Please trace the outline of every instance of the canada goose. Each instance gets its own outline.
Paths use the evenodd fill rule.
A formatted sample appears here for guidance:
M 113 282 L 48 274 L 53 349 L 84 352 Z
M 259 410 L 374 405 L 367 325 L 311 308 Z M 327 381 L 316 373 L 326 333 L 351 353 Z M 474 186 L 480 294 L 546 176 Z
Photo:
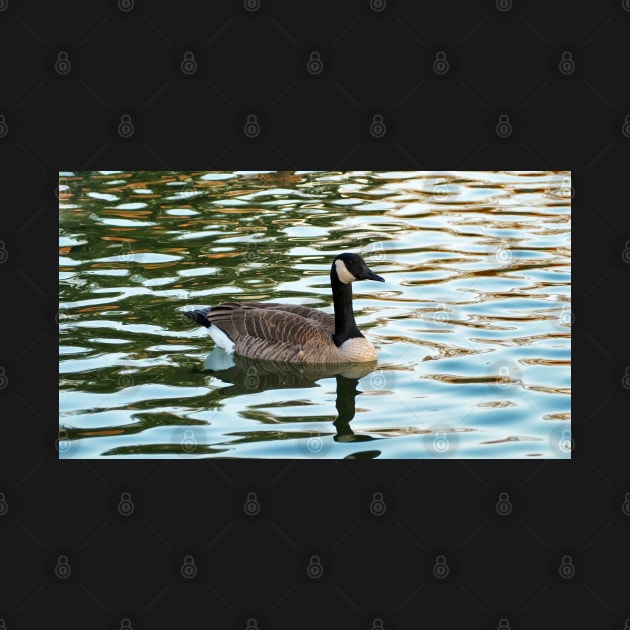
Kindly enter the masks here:
M 335 258 L 331 267 L 330 277 L 334 307 L 334 316 L 309 307 L 272 303 L 247 302 L 241 303 L 224 302 L 212 307 L 186 312 L 186 316 L 200 325 L 205 326 L 217 344 L 229 352 L 246 357 L 277 361 L 301 363 L 337 363 L 375 361 L 377 357 L 376 350 L 357 328 L 352 307 L 352 282 L 359 280 L 374 280 L 384 282 L 384 278 L 373 272 L 358 254 L 342 253 Z

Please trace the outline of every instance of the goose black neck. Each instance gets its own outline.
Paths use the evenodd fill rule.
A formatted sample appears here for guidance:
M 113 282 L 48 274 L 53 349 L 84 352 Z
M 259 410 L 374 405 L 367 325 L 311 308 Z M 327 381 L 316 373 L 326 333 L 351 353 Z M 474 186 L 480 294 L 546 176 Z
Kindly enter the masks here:
M 345 284 L 340 281 L 334 270 L 331 274 L 331 285 L 333 294 L 333 298 L 335 318 L 335 332 L 333 339 L 336 346 L 341 346 L 347 339 L 363 336 L 357 327 L 354 317 L 352 301 L 352 288 L 351 284 Z

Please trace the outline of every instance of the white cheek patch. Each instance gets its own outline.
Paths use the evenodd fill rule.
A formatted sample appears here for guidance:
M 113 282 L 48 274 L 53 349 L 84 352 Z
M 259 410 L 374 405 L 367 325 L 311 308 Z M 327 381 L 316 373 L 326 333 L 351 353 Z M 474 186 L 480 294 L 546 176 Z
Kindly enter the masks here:
M 357 280 L 357 279 L 347 268 L 345 264 L 341 259 L 337 259 L 335 262 L 336 271 L 340 281 L 345 284 L 349 284 Z

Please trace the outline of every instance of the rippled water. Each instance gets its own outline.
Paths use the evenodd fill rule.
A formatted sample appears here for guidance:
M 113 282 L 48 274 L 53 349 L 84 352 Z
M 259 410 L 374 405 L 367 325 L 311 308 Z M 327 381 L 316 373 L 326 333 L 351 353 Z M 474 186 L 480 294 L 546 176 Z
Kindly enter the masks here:
M 60 173 L 60 305 L 59 318 L 60 458 L 217 457 L 240 458 L 569 458 L 571 449 L 570 173 L 566 172 L 288 172 L 93 172 Z M 182 310 L 227 300 L 288 302 L 332 310 L 328 273 L 333 257 L 343 251 L 359 252 L 386 283 L 365 282 L 354 284 L 354 306 L 358 325 L 379 351 L 378 365 L 315 368 L 247 361 L 218 350 L 206 332 L 181 316 Z

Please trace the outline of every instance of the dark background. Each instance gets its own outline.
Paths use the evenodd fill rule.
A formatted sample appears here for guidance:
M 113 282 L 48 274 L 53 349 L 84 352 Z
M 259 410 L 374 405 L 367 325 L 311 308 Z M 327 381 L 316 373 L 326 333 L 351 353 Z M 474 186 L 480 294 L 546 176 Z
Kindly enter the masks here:
M 0 269 L 2 342 L 0 346 L 0 628 L 43 627 L 128 629 L 158 628 L 319 629 L 476 628 L 504 630 L 587 627 L 630 628 L 630 470 L 628 454 L 630 384 L 627 297 L 630 266 L 628 187 L 630 151 L 630 0 L 580 3 L 513 0 L 426 3 L 385 0 L 342 2 L 241 1 L 156 3 L 145 0 L 35 2 L 0 0 Z M 573 452 L 571 461 L 195 462 L 57 461 L 57 186 L 59 169 L 257 169 L 570 169 L 573 174 L 574 260 Z M 385 510 L 370 510 L 375 492 L 381 492 Z M 242 509 L 252 491 L 260 509 Z M 507 493 L 510 509 L 496 509 L 501 493 Z M 245 132 L 253 120 L 258 133 Z

